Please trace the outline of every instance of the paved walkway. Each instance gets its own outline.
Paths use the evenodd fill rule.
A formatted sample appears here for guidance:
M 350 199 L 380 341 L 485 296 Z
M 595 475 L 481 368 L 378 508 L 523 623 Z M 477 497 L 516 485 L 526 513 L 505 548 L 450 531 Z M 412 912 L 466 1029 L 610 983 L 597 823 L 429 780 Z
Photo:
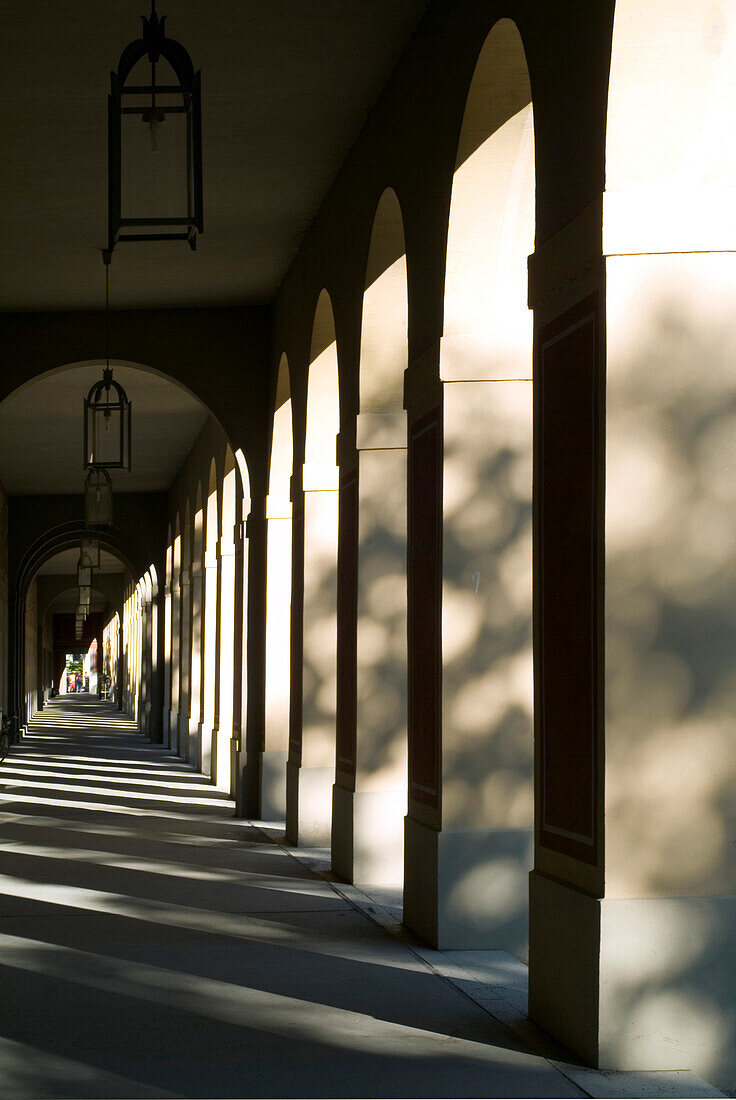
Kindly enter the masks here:
M 462 975 L 483 974 L 483 953 L 450 953 L 444 977 L 435 952 L 426 954 L 410 937 L 395 935 L 378 908 L 359 892 L 334 885 L 278 843 L 278 834 L 235 819 L 232 803 L 169 753 L 147 742 L 107 704 L 62 698 L 48 707 L 0 768 L 0 1092 L 4 1100 L 22 1097 L 456 1097 L 721 1096 L 690 1075 L 602 1075 L 581 1069 L 531 1029 L 525 1036 L 493 1006 L 499 990 L 464 988 Z M 502 974 L 507 958 L 489 952 L 487 974 Z

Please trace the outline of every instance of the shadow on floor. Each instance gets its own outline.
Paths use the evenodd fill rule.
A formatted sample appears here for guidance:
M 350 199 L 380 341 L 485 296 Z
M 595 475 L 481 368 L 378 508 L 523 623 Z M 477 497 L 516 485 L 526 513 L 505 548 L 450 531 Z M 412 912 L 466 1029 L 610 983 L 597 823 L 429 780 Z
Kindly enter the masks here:
M 567 1097 L 587 1094 L 342 896 L 262 832 L 233 817 L 234 805 L 164 749 L 146 742 L 106 704 L 66 700 L 46 709 L 0 768 L 0 1076 L 2 1097 L 90 1096 L 273 1097 Z

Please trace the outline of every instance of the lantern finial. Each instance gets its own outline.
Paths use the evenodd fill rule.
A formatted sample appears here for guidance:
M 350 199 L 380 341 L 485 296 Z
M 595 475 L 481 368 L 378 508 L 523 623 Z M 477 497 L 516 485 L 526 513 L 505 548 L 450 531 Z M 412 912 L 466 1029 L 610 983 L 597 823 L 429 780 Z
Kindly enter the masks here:
M 150 16 L 141 16 L 143 24 L 143 30 L 142 35 L 148 58 L 151 64 L 155 64 L 160 58 L 165 36 L 165 24 L 166 16 L 159 17 L 155 9 L 155 3 L 152 3 Z

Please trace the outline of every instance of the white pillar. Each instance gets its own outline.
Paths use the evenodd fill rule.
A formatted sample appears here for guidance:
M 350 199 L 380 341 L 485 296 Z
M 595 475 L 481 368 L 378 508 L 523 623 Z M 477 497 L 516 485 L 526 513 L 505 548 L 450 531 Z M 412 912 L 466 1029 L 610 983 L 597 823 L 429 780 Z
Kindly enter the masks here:
M 336 873 L 349 881 L 367 884 L 400 884 L 403 877 L 404 820 L 407 808 L 407 760 L 406 521 L 406 414 L 361 413 L 357 422 L 358 466 L 353 476 L 342 476 L 341 522 L 351 529 L 341 532 L 341 568 L 357 574 L 357 598 L 354 738 L 341 716 L 337 751 L 336 778 L 333 792 L 332 865 Z
M 410 518 L 410 788 L 406 828 L 404 920 L 410 927 L 439 948 L 497 948 L 523 953 L 527 942 L 527 878 L 532 859 L 533 785 L 531 579 L 532 386 L 530 360 L 499 356 L 489 337 L 444 337 L 439 350 L 439 384 L 432 381 L 432 363 L 416 365 L 408 382 Z
M 303 667 L 301 744 L 298 750 L 292 745 L 287 766 L 287 836 L 291 841 L 311 845 L 326 845 L 330 844 L 332 792 L 335 770 L 336 672 L 336 578 L 338 507 L 339 499 L 337 466 L 314 463 L 303 467 L 304 532 Z
M 292 506 L 290 501 L 269 495 L 266 506 L 267 528 L 266 649 L 265 698 L 265 732 L 261 768 L 261 814 L 264 820 L 282 820 L 286 814 L 286 771 L 289 737 L 291 611 Z

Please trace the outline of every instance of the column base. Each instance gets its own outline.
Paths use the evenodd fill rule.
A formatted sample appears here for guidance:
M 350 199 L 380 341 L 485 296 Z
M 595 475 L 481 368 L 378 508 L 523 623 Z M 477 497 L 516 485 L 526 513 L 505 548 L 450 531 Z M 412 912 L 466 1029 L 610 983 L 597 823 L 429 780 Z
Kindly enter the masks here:
M 336 784 L 333 787 L 333 809 L 331 839 L 333 871 L 346 881 L 364 885 L 395 885 L 402 883 L 404 858 L 404 815 L 406 811 L 406 790 L 370 791 L 350 791 Z
M 261 770 L 261 793 L 260 816 L 263 821 L 283 821 L 286 817 L 286 770 L 288 759 L 288 751 L 267 750 L 262 753 L 260 762 Z
M 201 771 L 205 775 L 213 779 L 213 731 L 206 722 L 199 725 L 199 732 L 201 759 Z
M 198 771 L 202 771 L 201 750 L 201 740 L 202 728 L 200 723 L 190 718 L 189 723 L 188 739 L 189 747 L 189 759 L 192 764 Z
M 332 785 L 334 780 L 334 767 L 308 767 L 296 765 L 289 761 L 286 766 L 286 839 L 290 844 L 319 847 L 330 845 L 331 827 Z
M 435 830 L 406 816 L 405 823 L 404 923 L 435 948 L 446 950 L 504 950 L 521 957 L 526 955 L 528 936 L 527 880 L 533 852 L 533 829 L 503 829 Z
M 592 1065 L 604 1070 L 645 1071 L 689 1069 L 729 1093 L 736 1081 L 736 1051 L 727 1021 L 732 1020 L 736 999 L 736 897 L 692 897 L 653 899 L 594 898 L 535 871 L 530 876 L 530 1017 Z
M 184 713 L 180 713 L 178 723 L 178 743 L 180 755 L 189 762 L 189 715 Z
M 246 750 L 246 758 L 243 776 L 242 805 L 238 805 L 238 814 L 251 820 L 261 820 L 261 762 L 263 754 L 260 750 Z M 285 813 L 280 820 L 284 821 Z
M 232 768 L 231 735 L 229 730 L 222 730 L 214 729 L 212 733 L 212 742 L 214 747 L 213 774 L 213 781 L 217 790 L 224 792 L 231 793 L 232 781 Z
M 179 716 L 178 711 L 172 709 L 169 713 L 169 747 L 174 753 L 178 754 L 179 750 Z
M 230 796 L 235 802 L 235 815 L 242 817 L 245 764 L 245 754 L 241 748 L 241 742 L 239 737 L 231 736 L 230 743 Z

